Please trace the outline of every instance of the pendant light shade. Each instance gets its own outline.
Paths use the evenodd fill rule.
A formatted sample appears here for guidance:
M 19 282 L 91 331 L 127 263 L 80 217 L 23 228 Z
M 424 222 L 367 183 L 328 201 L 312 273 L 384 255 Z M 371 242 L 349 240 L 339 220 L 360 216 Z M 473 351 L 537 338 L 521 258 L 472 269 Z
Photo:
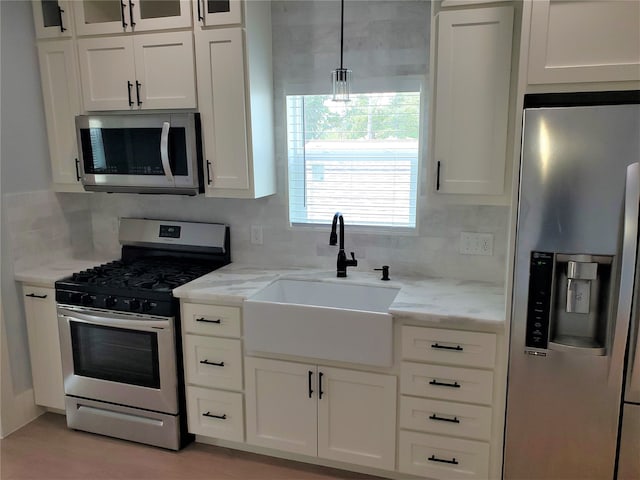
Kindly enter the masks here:
M 344 102 L 348 102 L 350 99 L 352 71 L 343 67 L 343 49 L 344 44 L 343 40 L 344 28 L 344 0 L 341 0 L 341 14 L 340 37 L 340 67 L 332 72 L 333 101 Z

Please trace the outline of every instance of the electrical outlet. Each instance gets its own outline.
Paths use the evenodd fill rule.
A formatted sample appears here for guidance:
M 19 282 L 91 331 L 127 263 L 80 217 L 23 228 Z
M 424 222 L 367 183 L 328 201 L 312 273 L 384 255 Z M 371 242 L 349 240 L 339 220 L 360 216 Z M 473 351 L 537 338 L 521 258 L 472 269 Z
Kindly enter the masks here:
M 263 243 L 263 229 L 261 225 L 252 225 L 251 228 L 251 244 L 258 245 L 262 245 Z
M 493 256 L 493 234 L 487 233 L 481 233 L 461 232 L 460 239 L 460 246 L 459 250 L 461 254 L 476 255 L 480 255 Z

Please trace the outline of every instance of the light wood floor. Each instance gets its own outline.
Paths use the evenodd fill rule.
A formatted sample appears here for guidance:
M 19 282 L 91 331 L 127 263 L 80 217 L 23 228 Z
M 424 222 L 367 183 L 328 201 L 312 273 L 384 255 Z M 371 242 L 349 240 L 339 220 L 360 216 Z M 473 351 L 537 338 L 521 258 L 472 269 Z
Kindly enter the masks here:
M 67 429 L 64 416 L 48 413 L 0 441 L 0 479 L 5 480 L 29 479 L 46 480 L 66 479 L 89 480 L 110 480 L 175 479 L 194 480 L 198 479 L 217 480 L 315 480 L 340 479 L 373 479 L 377 478 L 358 474 L 217 447 L 193 443 L 179 452 L 175 452 L 92 434 Z

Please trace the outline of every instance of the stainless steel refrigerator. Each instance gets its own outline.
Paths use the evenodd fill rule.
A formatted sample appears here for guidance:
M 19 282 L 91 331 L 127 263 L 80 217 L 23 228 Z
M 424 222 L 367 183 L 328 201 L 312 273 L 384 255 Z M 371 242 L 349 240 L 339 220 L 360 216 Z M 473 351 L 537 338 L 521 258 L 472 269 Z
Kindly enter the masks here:
M 640 92 L 607 92 L 603 93 L 533 95 L 525 97 L 510 342 L 504 469 L 504 479 L 615 479 L 640 479 L 640 349 L 638 342 L 640 271 L 637 252 L 640 193 Z

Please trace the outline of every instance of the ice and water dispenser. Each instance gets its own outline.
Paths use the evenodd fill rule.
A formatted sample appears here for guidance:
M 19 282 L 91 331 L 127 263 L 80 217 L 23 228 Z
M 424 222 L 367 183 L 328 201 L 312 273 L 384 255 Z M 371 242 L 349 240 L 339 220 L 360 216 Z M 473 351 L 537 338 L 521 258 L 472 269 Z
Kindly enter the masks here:
M 530 262 L 529 292 L 525 343 L 527 347 L 581 352 L 596 355 L 605 355 L 608 326 L 611 318 L 612 272 L 612 256 L 577 254 L 573 255 L 544 252 L 532 252 Z

